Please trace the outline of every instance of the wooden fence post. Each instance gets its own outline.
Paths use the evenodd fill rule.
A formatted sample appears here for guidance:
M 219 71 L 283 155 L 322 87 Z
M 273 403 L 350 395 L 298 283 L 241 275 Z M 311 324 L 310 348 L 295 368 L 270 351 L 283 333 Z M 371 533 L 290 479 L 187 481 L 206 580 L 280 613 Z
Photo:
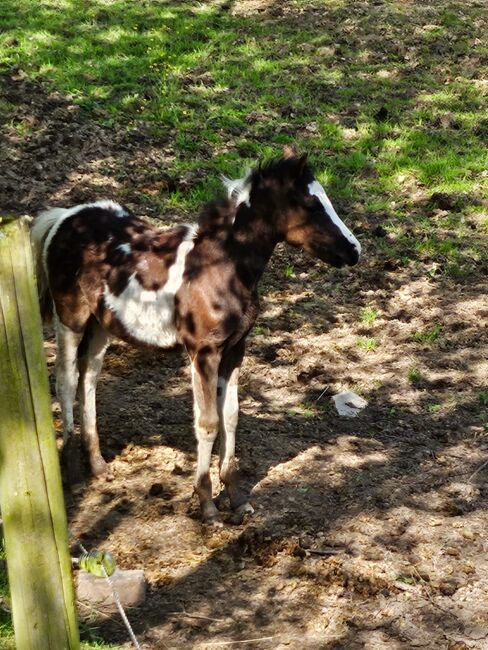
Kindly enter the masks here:
M 2 513 L 15 635 L 17 650 L 79 650 L 79 636 L 77 624 L 65 509 L 58 456 L 53 427 L 47 370 L 42 345 L 41 322 L 35 283 L 28 226 L 23 219 L 0 217 L 0 504 Z

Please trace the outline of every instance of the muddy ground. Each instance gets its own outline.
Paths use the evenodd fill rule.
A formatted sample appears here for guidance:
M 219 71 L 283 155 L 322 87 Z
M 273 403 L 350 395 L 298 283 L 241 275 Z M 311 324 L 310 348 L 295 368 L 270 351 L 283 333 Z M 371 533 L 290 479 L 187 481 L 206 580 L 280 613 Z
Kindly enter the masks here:
M 114 481 L 92 480 L 68 498 L 71 535 L 89 548 L 112 550 L 120 567 L 144 569 L 149 585 L 146 605 L 129 614 L 142 645 L 146 649 L 231 647 L 347 650 L 488 648 L 488 516 L 487 512 L 488 440 L 486 401 L 488 368 L 487 295 L 486 268 L 459 282 L 418 265 L 404 268 L 381 254 L 374 240 L 385 235 L 376 218 L 348 205 L 348 223 L 360 235 L 365 255 L 360 267 L 338 271 L 280 247 L 263 280 L 262 310 L 256 335 L 251 336 L 242 375 L 238 454 L 257 514 L 240 526 L 226 525 L 222 531 L 203 530 L 191 486 L 195 456 L 188 366 L 184 354 L 136 350 L 116 341 L 109 351 L 99 387 L 99 423 L 103 451 L 115 474 Z M 0 188 L 3 209 L 34 212 L 48 204 L 70 204 L 103 195 L 121 199 L 138 213 L 147 214 L 136 196 L 142 162 L 160 168 L 174 153 L 168 143 L 152 141 L 142 128 L 120 135 L 83 121 L 71 103 L 15 74 L 3 80 L 5 93 L 43 126 L 28 139 L 10 140 Z M 343 388 L 364 394 L 369 404 L 357 419 L 340 418 L 329 397 Z M 102 638 L 128 649 L 127 633 L 116 617 L 97 623 Z M 363 307 L 374 306 L 379 316 L 369 325 L 361 318 Z M 51 375 L 56 350 L 48 333 L 46 349 Z M 358 337 L 375 338 L 376 350 L 357 347 Z M 442 329 L 433 340 L 422 340 L 418 333 L 434 331 L 439 324 Z M 185 187 L 189 179 L 164 180 Z M 54 404 L 56 424 L 60 430 L 59 410 Z M 292 263 L 295 277 L 284 271 Z M 425 204 L 418 209 L 439 209 Z

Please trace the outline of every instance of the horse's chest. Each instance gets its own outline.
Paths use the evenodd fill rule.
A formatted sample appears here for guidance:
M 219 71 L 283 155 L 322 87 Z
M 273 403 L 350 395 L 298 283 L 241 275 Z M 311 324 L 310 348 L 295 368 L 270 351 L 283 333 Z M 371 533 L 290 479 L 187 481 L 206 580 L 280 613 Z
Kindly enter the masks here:
M 133 267 L 133 271 L 126 281 L 122 275 L 123 284 L 120 288 L 120 278 L 112 278 L 113 285 L 107 277 L 104 287 L 103 296 L 103 309 L 107 321 L 112 321 L 112 326 L 105 324 L 111 331 L 126 334 L 128 338 L 150 345 L 164 348 L 174 346 L 178 341 L 178 334 L 175 324 L 175 296 L 182 284 L 187 255 L 194 246 L 194 230 L 188 227 L 184 237 L 175 250 L 176 254 L 170 264 L 166 266 L 167 260 L 158 259 L 150 252 L 140 255 Z

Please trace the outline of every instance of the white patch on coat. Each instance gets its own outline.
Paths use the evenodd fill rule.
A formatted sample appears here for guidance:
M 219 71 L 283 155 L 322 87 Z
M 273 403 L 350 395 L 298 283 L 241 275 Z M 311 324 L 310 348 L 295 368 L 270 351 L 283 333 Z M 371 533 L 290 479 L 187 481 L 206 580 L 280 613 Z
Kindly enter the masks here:
M 250 207 L 250 195 L 251 189 L 250 174 L 250 170 L 246 170 L 245 175 L 239 179 L 232 180 L 224 176 L 222 178 L 223 183 L 227 191 L 229 199 L 235 199 L 237 207 L 244 202 L 247 207 Z
M 81 209 L 90 208 L 99 208 L 109 210 L 115 213 L 116 216 L 120 218 L 128 217 L 129 213 L 121 206 L 116 201 L 106 199 L 95 202 L 86 204 L 79 206 Z
M 102 200 L 96 202 L 78 205 L 68 209 L 62 208 L 53 208 L 43 212 L 36 217 L 32 230 L 32 239 L 37 248 L 44 241 L 42 249 L 42 256 L 43 266 L 46 271 L 46 263 L 47 253 L 52 240 L 62 223 L 68 218 L 73 216 L 83 210 L 89 208 L 98 208 L 111 211 L 120 218 L 129 216 L 127 211 L 116 202 L 109 200 Z
M 175 325 L 175 295 L 181 286 L 186 262 L 186 257 L 193 247 L 196 228 L 189 225 L 187 232 L 183 240 L 178 247 L 175 263 L 169 268 L 167 281 L 164 286 L 157 290 L 147 290 L 143 288 L 137 279 L 135 273 L 130 277 L 126 287 L 120 295 L 116 296 L 111 293 L 107 285 L 105 286 L 104 297 L 106 307 L 111 309 L 130 335 L 141 342 L 160 347 L 170 347 L 178 341 L 177 331 Z
M 343 235 L 350 243 L 354 245 L 359 255 L 361 252 L 361 247 L 360 243 L 357 239 L 338 216 L 322 185 L 316 180 L 309 184 L 308 188 L 311 195 L 315 195 L 321 202 L 326 212 L 332 221 L 339 229 Z
M 119 250 L 125 254 L 128 255 L 131 253 L 131 247 L 130 243 L 123 243 L 116 247 L 116 250 Z

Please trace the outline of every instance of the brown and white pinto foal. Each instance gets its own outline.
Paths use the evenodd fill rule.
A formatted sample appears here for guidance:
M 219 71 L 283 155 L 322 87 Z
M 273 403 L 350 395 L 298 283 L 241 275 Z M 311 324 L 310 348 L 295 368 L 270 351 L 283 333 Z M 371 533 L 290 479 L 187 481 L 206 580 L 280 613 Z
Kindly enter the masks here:
M 208 205 L 196 226 L 183 226 L 159 230 L 110 200 L 44 212 L 35 220 L 32 236 L 46 276 L 48 289 L 54 302 L 57 344 L 56 385 L 62 411 L 65 441 L 73 430 L 73 401 L 79 388 L 81 429 L 93 474 L 104 474 L 107 465 L 101 456 L 96 424 L 95 389 L 110 335 L 135 343 L 166 348 L 182 342 L 191 360 L 195 431 L 198 442 L 198 461 L 195 484 L 205 523 L 220 523 L 220 517 L 213 500 L 209 470 L 214 442 L 220 430 L 220 473 L 237 520 L 252 509 L 245 493 L 238 487 L 235 454 L 235 434 L 238 417 L 238 377 L 247 337 L 259 312 L 257 285 L 277 243 L 283 240 L 337 267 L 356 264 L 360 255 L 360 244 L 338 217 L 321 185 L 315 179 L 305 157 L 286 156 L 258 168 L 239 180 L 226 182 L 228 199 Z

